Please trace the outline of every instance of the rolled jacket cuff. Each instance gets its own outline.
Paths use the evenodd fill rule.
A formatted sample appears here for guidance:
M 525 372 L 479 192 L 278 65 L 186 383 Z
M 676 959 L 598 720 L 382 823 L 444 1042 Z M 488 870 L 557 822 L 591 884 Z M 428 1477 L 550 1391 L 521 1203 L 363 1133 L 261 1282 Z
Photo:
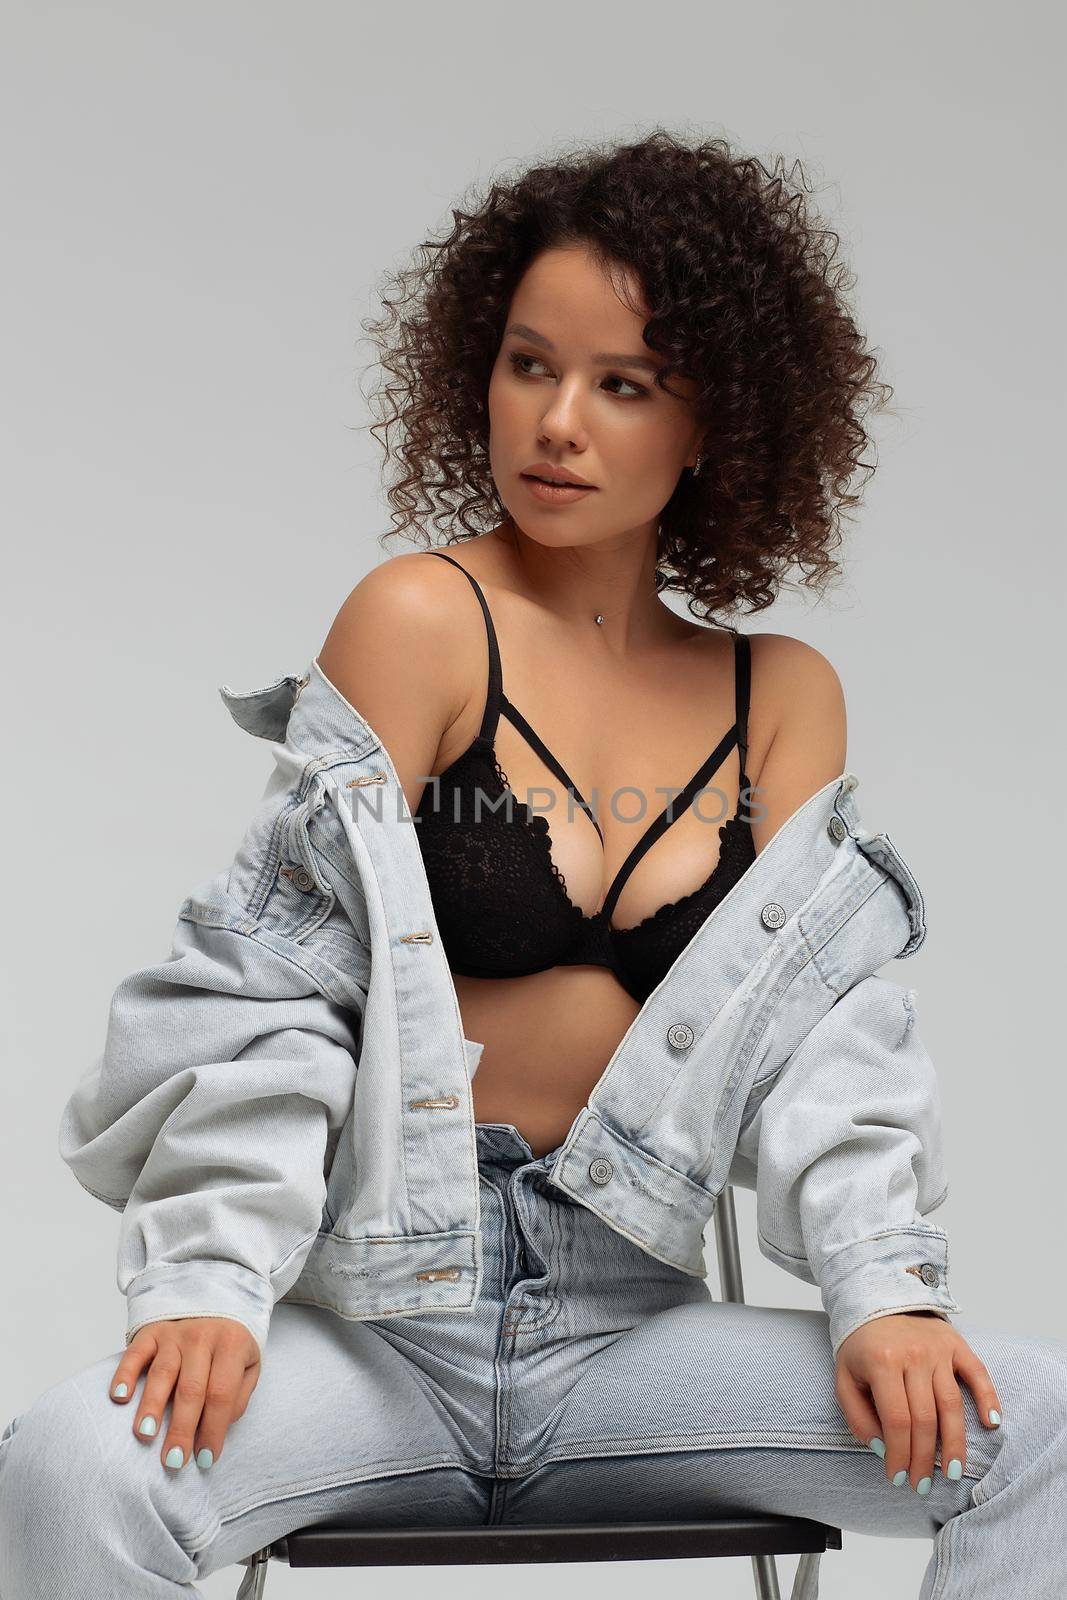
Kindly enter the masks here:
M 254 1337 L 262 1360 L 274 1299 L 269 1282 L 236 1262 L 213 1260 L 198 1260 L 181 1263 L 162 1263 L 149 1267 L 135 1277 L 127 1287 L 127 1346 L 140 1328 L 151 1322 L 196 1317 L 225 1317 L 242 1323 Z
M 817 1277 L 824 1305 L 830 1320 L 830 1335 L 834 1358 L 845 1339 L 860 1326 L 880 1316 L 910 1311 L 931 1310 L 943 1316 L 962 1311 L 948 1288 L 948 1239 L 942 1229 L 916 1226 L 885 1230 L 841 1248 L 825 1260 Z

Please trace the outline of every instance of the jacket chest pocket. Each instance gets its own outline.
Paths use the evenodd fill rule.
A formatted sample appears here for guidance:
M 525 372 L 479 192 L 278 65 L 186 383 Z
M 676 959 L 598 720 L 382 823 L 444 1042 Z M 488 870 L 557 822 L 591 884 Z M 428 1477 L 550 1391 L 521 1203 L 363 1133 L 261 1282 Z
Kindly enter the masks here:
M 257 914 L 262 927 L 311 953 L 336 973 L 333 991 L 345 995 L 352 1004 L 360 1005 L 368 986 L 371 960 L 369 927 L 365 897 L 344 848 L 343 832 L 320 775 L 315 775 L 302 799 L 296 799 L 277 815 L 268 859 L 269 887 Z
M 277 852 L 272 854 L 275 877 L 258 916 L 265 926 L 300 943 L 327 921 L 333 908 L 335 892 L 317 862 L 309 831 L 311 817 L 327 803 L 320 784 L 312 783 L 307 795 L 280 814 L 276 831 Z

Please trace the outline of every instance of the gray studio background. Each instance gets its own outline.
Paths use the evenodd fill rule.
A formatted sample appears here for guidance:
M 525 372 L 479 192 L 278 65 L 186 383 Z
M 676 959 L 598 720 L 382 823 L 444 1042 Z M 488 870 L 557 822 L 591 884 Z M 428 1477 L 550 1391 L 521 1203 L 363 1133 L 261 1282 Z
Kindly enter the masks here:
M 847 690 L 850 766 L 866 824 L 890 829 L 928 897 L 929 937 L 918 957 L 885 970 L 918 988 L 922 1030 L 940 1072 L 951 1194 L 932 1219 L 949 1231 L 951 1288 L 974 1321 L 1067 1337 L 1061 1243 L 1064 1093 L 1063 675 L 1061 47 L 1055 14 L 1038 5 L 773 5 L 421 6 L 395 11 L 336 3 L 34 4 L 3 5 L 2 405 L 4 769 L 3 1068 L 0 1083 L 0 1186 L 6 1314 L 0 1324 L 0 1424 L 66 1375 L 123 1346 L 124 1307 L 114 1284 L 115 1214 L 82 1192 L 55 1149 L 61 1105 L 102 1047 L 110 995 L 128 970 L 165 957 L 180 900 L 228 860 L 270 771 L 270 751 L 231 722 L 216 687 L 250 688 L 307 668 L 345 595 L 373 564 L 412 546 L 376 539 L 389 526 L 360 378 L 359 318 L 377 311 L 376 279 L 444 225 L 463 194 L 577 136 L 636 135 L 656 124 L 726 137 L 763 158 L 800 156 L 858 274 L 857 305 L 900 412 L 877 423 L 880 467 L 845 544 L 846 579 L 821 607 L 789 595 L 746 625 L 801 636 L 831 658 Z M 931 1546 L 849 1534 L 823 1561 L 825 1595 L 916 1595 Z M 817 1306 L 817 1293 L 758 1256 L 752 1194 L 737 1192 L 749 1300 Z M 678 1594 L 752 1595 L 745 1560 L 662 1573 Z M 352 1575 L 271 1567 L 269 1595 L 352 1594 Z M 441 1595 L 497 1595 L 500 1570 L 464 1567 L 432 1575 Z M 657 1574 L 636 1563 L 612 1568 L 615 1592 L 644 1593 Z M 596 1573 L 563 1567 L 548 1574 L 559 1593 L 583 1593 Z M 545 1572 L 524 1567 L 506 1575 L 510 1594 L 543 1593 Z M 388 1575 L 394 1593 L 416 1595 L 426 1581 L 416 1569 Z M 204 1595 L 233 1595 L 236 1566 L 203 1582 Z

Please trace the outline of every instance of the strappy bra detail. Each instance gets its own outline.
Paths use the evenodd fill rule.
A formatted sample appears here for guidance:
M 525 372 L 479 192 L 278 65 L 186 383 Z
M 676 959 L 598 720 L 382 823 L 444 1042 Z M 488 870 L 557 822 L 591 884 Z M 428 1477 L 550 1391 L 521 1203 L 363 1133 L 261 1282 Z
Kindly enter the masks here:
M 736 721 L 685 786 L 643 833 L 616 874 L 601 908 L 590 916 L 573 903 L 552 854 L 548 819 L 519 801 L 497 759 L 494 740 L 500 714 L 508 718 L 589 817 L 603 843 L 598 819 L 561 764 L 503 691 L 499 650 L 492 618 L 481 587 L 467 569 L 441 551 L 430 551 L 460 569 L 474 588 L 486 622 L 489 651 L 488 693 L 480 729 L 469 747 L 425 787 L 414 817 L 438 927 L 451 969 L 459 975 L 512 978 L 563 965 L 591 964 L 609 967 L 631 995 L 643 1003 L 714 908 L 756 857 L 749 817 L 741 814 L 749 786 L 745 768 L 751 670 L 749 638 L 735 631 Z M 612 928 L 610 919 L 626 881 L 645 853 L 686 810 L 737 744 L 741 761 L 738 812 L 719 827 L 720 857 L 706 882 L 627 929 Z

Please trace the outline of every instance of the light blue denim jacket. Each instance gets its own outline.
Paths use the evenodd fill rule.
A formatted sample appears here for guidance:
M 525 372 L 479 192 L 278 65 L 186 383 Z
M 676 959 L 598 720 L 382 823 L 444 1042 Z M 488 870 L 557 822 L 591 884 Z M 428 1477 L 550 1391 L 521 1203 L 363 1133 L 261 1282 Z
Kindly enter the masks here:
M 277 1300 L 321 1305 L 350 1320 L 473 1308 L 481 1286 L 480 1202 L 471 1082 L 483 1046 L 464 1038 L 457 994 L 437 928 L 414 823 L 392 762 L 379 737 L 312 660 L 307 672 L 246 693 L 219 691 L 238 726 L 270 742 L 275 767 L 232 863 L 181 905 L 170 957 L 126 976 L 111 1000 L 104 1053 L 78 1083 L 61 1116 L 59 1152 L 86 1190 L 121 1212 L 117 1282 L 128 1303 L 127 1341 L 148 1321 L 212 1314 L 244 1322 L 262 1349 Z M 760 1250 L 795 1276 L 820 1288 L 834 1350 L 866 1320 L 901 1310 L 961 1311 L 948 1290 L 946 1233 L 922 1219 L 946 1198 L 937 1078 L 915 1022 L 915 991 L 879 974 L 880 966 L 917 951 L 926 933 L 924 896 L 889 836 L 862 827 L 849 771 L 821 788 L 783 824 L 684 949 L 629 1026 L 558 1151 L 549 1179 L 655 1258 L 705 1277 L 704 1231 L 727 1182 L 755 1189 Z

